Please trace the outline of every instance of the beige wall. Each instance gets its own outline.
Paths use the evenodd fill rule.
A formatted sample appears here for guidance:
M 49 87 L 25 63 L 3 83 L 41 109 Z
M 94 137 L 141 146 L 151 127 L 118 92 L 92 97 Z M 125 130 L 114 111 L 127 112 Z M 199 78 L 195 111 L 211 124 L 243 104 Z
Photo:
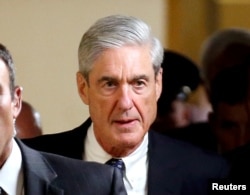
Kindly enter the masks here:
M 166 15 L 167 6 L 165 0 L 127 0 L 123 1 L 113 0 L 55 0 L 51 1 L 47 0 L 24 0 L 20 1 L 16 0 L 9 1 L 5 0 L 1 0 L 0 5 L 0 42 L 6 45 L 12 53 L 16 65 L 17 75 L 17 83 L 24 87 L 23 98 L 33 104 L 41 114 L 43 127 L 45 133 L 50 133 L 64 131 L 81 124 L 88 116 L 88 108 L 81 101 L 77 93 L 75 81 L 75 74 L 78 68 L 77 55 L 77 48 L 83 32 L 94 22 L 101 17 L 112 14 L 124 14 L 139 17 L 147 22 L 152 28 L 157 37 L 166 45 L 167 20 Z
M 210 34 L 217 28 L 218 12 L 217 10 L 218 8 L 216 0 L 169 0 L 169 13 L 168 42 L 168 46 L 172 49 L 182 53 L 189 57 L 199 65 L 199 51 L 202 43 L 206 37 Z
M 250 0 L 169 0 L 169 5 L 168 17 L 169 21 L 168 30 L 168 47 L 172 49 L 180 52 L 188 56 L 192 59 L 199 64 L 200 59 L 199 58 L 201 45 L 206 38 L 214 32 L 220 29 L 231 27 L 239 27 L 250 28 L 250 23 L 248 18 L 250 17 Z
M 220 29 L 231 27 L 239 27 L 250 28 L 250 24 L 249 20 L 250 16 L 250 1 L 248 0 L 218 0 L 216 1 L 217 7 L 218 17 L 217 21 L 219 30 Z

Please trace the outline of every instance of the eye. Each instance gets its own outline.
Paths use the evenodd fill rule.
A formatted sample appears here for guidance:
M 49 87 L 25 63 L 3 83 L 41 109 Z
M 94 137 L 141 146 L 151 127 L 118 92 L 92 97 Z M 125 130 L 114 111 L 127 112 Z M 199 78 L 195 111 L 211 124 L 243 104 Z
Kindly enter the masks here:
M 103 88 L 112 88 L 118 85 L 115 83 L 116 82 L 109 80 L 111 81 L 106 81 L 103 86 L 105 87 Z
M 138 87 L 146 85 L 144 84 L 146 83 L 142 80 L 138 80 L 135 82 L 135 86 L 139 86 Z
M 146 83 L 147 84 L 145 80 L 141 79 L 137 79 L 139 80 L 135 80 L 133 83 L 133 87 L 134 89 L 137 93 L 141 93 L 146 87 Z
M 104 79 L 100 84 L 100 88 L 99 92 L 104 95 L 110 95 L 117 89 L 118 83 L 116 80 L 112 79 Z

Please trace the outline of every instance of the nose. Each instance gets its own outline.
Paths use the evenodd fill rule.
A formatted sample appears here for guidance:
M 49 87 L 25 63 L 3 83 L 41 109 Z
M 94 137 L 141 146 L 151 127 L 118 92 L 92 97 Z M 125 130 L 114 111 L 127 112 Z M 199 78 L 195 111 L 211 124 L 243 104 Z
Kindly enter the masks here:
M 130 110 L 133 106 L 132 93 L 129 87 L 130 86 L 124 86 L 120 88 L 118 95 L 118 106 L 120 110 L 125 111 Z

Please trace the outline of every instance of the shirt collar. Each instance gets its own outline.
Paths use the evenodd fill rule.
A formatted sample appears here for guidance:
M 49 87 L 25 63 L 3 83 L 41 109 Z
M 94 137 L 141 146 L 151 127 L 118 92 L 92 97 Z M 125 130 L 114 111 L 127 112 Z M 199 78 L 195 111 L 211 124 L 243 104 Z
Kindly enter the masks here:
M 109 160 L 109 159 L 113 157 L 109 154 L 100 146 L 95 137 L 93 127 L 93 123 L 92 123 L 87 132 L 87 135 L 86 140 L 84 144 L 85 144 L 85 149 L 83 159 L 87 161 L 93 161 L 101 163 L 104 163 Z
M 146 186 L 148 163 L 148 158 L 147 154 L 148 150 L 148 133 L 146 133 L 142 142 L 140 145 L 134 152 L 127 156 L 121 159 L 124 161 L 124 162 L 126 169 L 124 177 L 125 185 L 127 190 L 129 191 L 134 189 L 137 188 L 143 193 L 141 194 L 145 194 Z M 86 139 L 84 145 L 85 143 L 85 149 L 83 157 L 84 160 L 89 161 L 93 161 L 101 163 L 104 163 L 113 157 L 109 154 L 100 146 L 95 137 L 93 128 L 93 124 L 92 123 L 88 130 Z
M 20 194 L 22 193 L 23 183 L 22 161 L 21 151 L 16 142 L 13 138 L 12 140 L 13 146 L 12 145 L 12 150 L 10 155 L 0 170 L 0 185 L 4 190 L 7 194 Z

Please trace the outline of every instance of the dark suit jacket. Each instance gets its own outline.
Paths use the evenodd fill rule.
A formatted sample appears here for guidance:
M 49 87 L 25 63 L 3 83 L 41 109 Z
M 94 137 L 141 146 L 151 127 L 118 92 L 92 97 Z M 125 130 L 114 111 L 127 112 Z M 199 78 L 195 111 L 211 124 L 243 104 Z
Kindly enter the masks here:
M 207 122 L 202 122 L 198 123 L 198 122 L 189 125 L 185 127 L 177 128 L 171 130 L 169 129 L 161 132 L 162 134 L 167 135 L 170 137 L 171 137 L 185 141 L 197 146 L 200 147 L 204 148 L 204 149 L 213 151 L 217 153 L 217 141 L 216 137 L 212 131 L 210 124 Z
M 95 195 L 99 194 L 104 195 L 121 195 L 119 194 L 126 195 L 121 174 L 118 170 L 107 165 L 103 165 L 98 163 L 87 163 L 82 161 L 48 153 L 36 151 L 26 146 L 20 141 L 16 139 L 22 154 L 24 178 L 24 187 L 25 195 Z
M 229 168 L 226 162 L 220 157 L 214 154 L 209 153 L 186 143 L 173 139 L 150 130 L 149 133 L 149 144 L 148 153 L 149 157 L 148 178 L 148 195 L 155 195 L 181 194 L 186 195 L 205 195 L 208 191 L 208 183 L 209 179 L 226 177 Z M 84 150 L 84 146 L 83 142 L 87 134 L 87 130 L 91 124 L 91 120 L 89 119 L 78 127 L 72 130 L 50 135 L 46 135 L 32 139 L 24 140 L 25 143 L 30 146 L 39 150 L 47 151 L 74 158 L 82 159 L 82 154 Z
M 235 181 L 239 184 L 248 184 L 248 188 L 250 188 L 250 147 L 250 143 L 248 143 L 244 145 L 239 147 L 229 152 L 224 154 L 225 158 L 227 158 L 232 164 L 232 168 L 230 174 L 230 178 Z M 248 194 L 250 194 L 250 189 L 248 189 Z

